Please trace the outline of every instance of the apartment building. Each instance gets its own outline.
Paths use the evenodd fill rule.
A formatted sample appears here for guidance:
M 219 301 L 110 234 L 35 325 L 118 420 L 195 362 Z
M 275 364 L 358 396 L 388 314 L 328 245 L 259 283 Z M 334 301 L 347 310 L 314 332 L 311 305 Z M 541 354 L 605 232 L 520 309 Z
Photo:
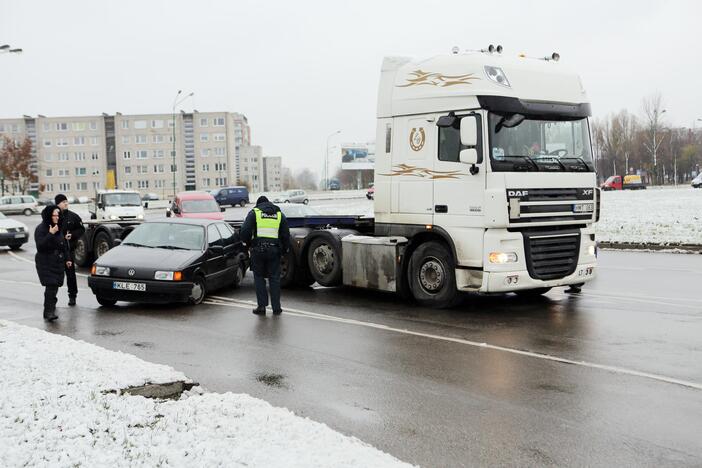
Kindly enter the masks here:
M 208 189 L 235 184 L 239 178 L 239 160 L 240 148 L 250 145 L 251 132 L 246 117 L 239 113 L 194 111 L 193 113 L 128 115 L 123 114 L 73 117 L 25 117 L 21 119 L 0 119 L 0 133 L 20 142 L 28 137 L 33 143 L 34 170 L 39 180 L 32 189 L 44 197 L 52 197 L 59 192 L 77 196 L 92 196 L 97 189 L 114 187 L 155 193 L 166 199 L 175 191 Z
M 264 191 L 273 192 L 277 192 L 282 191 L 282 157 L 264 157 L 262 166 L 263 176 L 263 181 Z
M 240 147 L 240 167 L 241 173 L 239 177 L 239 182 L 249 186 L 250 190 L 255 193 L 264 192 L 276 192 L 282 190 L 282 157 L 264 157 L 262 147 L 254 145 Z

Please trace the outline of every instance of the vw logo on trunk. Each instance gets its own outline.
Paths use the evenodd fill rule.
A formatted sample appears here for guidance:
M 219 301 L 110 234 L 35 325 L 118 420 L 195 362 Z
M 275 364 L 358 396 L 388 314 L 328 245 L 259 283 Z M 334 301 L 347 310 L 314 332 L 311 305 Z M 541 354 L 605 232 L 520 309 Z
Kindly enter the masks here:
M 129 276 L 134 276 L 136 272 L 135 271 L 134 269 L 129 269 L 128 272 Z

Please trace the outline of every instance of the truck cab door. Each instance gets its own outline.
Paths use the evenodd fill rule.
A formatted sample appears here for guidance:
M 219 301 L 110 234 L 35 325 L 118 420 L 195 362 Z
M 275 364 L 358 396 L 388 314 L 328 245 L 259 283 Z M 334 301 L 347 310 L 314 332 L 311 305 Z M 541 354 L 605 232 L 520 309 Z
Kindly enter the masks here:
M 396 221 L 405 224 L 428 224 L 432 223 L 433 203 L 433 179 L 434 159 L 436 139 L 436 129 L 433 116 L 399 119 L 395 128 L 395 147 L 392 153 L 391 181 L 391 211 Z

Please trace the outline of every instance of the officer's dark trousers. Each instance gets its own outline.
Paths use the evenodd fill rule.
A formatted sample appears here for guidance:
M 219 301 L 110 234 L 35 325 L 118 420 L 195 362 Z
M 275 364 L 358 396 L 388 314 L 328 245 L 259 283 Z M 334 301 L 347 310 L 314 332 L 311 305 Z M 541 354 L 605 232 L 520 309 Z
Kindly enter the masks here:
M 69 298 L 73 297 L 74 299 L 77 295 L 78 291 L 76 275 L 75 267 L 75 263 L 71 263 L 71 267 L 66 266 L 65 268 L 66 280 L 68 291 Z M 73 257 L 73 255 L 70 256 Z
M 256 289 L 257 303 L 259 308 L 265 308 L 268 304 L 268 293 L 266 287 L 266 278 L 268 278 L 268 283 L 270 291 L 270 300 L 273 311 L 281 311 L 280 296 L 280 265 L 281 259 L 280 248 L 276 245 L 260 245 L 252 248 L 251 259 L 255 285 Z

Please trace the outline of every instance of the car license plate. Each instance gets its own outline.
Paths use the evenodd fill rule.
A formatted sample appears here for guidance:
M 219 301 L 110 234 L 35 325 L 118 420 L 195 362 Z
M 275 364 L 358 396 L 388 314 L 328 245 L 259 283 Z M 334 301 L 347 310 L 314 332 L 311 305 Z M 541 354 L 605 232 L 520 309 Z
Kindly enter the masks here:
M 578 213 L 589 213 L 594 211 L 594 204 L 590 203 L 586 203 L 584 204 L 577 204 L 573 205 L 573 212 Z
M 15 234 L 15 236 L 13 237 L 18 238 L 24 238 L 25 236 L 25 234 L 23 233 L 19 233 L 21 234 Z
M 130 291 L 146 291 L 146 284 L 142 283 L 125 282 L 121 282 L 115 281 L 113 284 L 113 289 L 125 290 Z

